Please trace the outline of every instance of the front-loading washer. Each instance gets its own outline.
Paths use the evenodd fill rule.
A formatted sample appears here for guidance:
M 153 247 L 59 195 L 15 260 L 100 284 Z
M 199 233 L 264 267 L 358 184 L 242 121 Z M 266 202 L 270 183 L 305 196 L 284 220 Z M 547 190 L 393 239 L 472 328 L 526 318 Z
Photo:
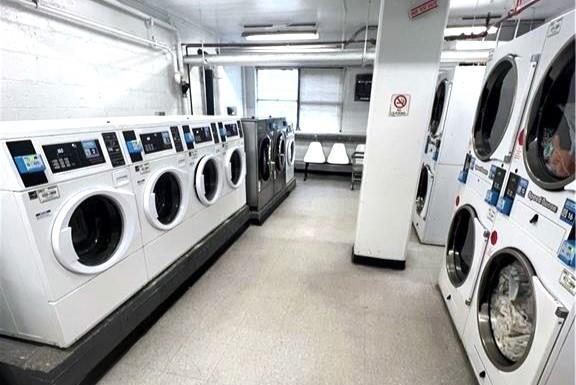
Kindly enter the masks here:
M 565 275 L 566 267 L 558 261 L 556 254 L 551 252 L 536 239 L 504 215 L 497 215 L 480 271 L 480 277 L 472 298 L 471 309 L 464 331 L 463 342 L 479 384 L 505 385 L 512 384 L 536 385 L 540 383 L 546 365 L 565 325 L 569 327 L 567 320 L 574 308 L 574 288 Z
M 286 145 L 287 123 L 284 118 L 268 118 L 269 131 L 272 138 L 273 147 L 272 152 L 272 158 L 274 182 L 274 195 L 277 196 L 282 194 L 286 188 L 286 170 L 287 166 L 286 151 Z
M 271 134 L 268 129 L 268 123 L 266 119 L 243 119 L 242 124 L 244 135 L 247 170 L 246 182 L 247 202 L 252 211 L 259 211 L 265 208 L 270 202 L 274 196 L 274 165 L 272 164 L 273 144 Z
M 286 183 L 289 188 L 293 189 L 295 185 L 295 166 L 296 150 L 295 135 L 293 127 L 289 125 L 286 131 Z
M 229 217 L 246 205 L 246 187 L 245 183 L 246 177 L 246 161 L 244 139 L 241 125 L 238 121 L 225 117 L 218 123 L 223 125 L 226 135 L 226 142 L 224 146 L 223 157 L 223 172 L 225 180 L 223 184 L 223 203 L 225 206 L 225 219 Z
M 167 117 L 118 118 L 111 121 L 117 125 L 119 135 L 129 157 L 131 178 L 137 201 L 148 275 L 150 279 L 158 275 L 190 249 L 191 245 L 180 225 L 188 217 L 188 209 L 191 193 L 191 184 L 189 180 L 188 161 L 180 131 L 179 122 Z
M 471 188 L 484 198 L 485 204 L 490 207 L 490 217 L 481 220 L 492 220 L 495 216 L 497 203 L 504 186 L 505 175 L 510 165 L 515 140 L 525 107 L 528 95 L 536 70 L 539 65 L 539 59 L 546 36 L 546 28 L 542 26 L 496 48 L 493 52 L 486 68 L 486 73 L 473 125 L 471 147 L 468 155 L 472 157 L 469 173 L 477 177 L 468 180 L 467 188 Z
M 0 182 L 0 233 L 2 237 L 0 244 L 0 294 L 0 333 L 66 348 L 75 342 L 146 284 L 147 279 L 136 199 L 131 182 L 131 176 L 126 166 L 126 157 L 114 128 L 105 120 L 86 120 L 32 121 L 4 122 L 0 138 L 0 168 L 3 172 Z
M 472 123 L 482 84 L 485 66 L 457 66 L 448 71 L 444 71 L 440 74 L 429 125 L 429 134 L 423 158 L 422 168 L 412 221 L 420 241 L 427 244 L 444 245 L 446 241 L 452 213 L 454 200 L 458 192 L 459 185 L 456 181 L 463 164 L 468 144 L 468 137 L 472 127 Z

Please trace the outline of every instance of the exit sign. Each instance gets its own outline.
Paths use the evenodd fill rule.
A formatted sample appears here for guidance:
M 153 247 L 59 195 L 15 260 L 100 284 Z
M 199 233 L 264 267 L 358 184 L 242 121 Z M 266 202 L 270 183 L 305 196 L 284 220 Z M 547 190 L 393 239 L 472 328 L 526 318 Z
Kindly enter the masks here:
M 410 9 L 409 15 L 411 19 L 413 19 L 429 12 L 437 8 L 438 8 L 438 4 L 437 0 L 427 0 L 419 5 L 414 7 Z

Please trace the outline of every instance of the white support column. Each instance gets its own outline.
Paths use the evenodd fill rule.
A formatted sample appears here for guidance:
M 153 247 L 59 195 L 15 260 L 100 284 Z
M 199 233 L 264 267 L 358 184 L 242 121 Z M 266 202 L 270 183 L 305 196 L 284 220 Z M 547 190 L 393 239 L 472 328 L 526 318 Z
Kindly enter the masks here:
M 354 249 L 354 262 L 403 268 L 405 264 L 407 242 L 410 234 L 411 218 L 416 191 L 423 146 L 432 104 L 449 4 L 449 0 L 437 0 L 438 7 L 412 19 L 408 15 L 412 8 L 425 2 L 425 0 L 381 0 L 378 33 L 367 134 L 366 150 Z M 399 107 L 408 98 L 408 108 L 398 108 L 393 113 L 391 106 L 395 95 L 406 95 L 406 99 L 400 96 L 397 101 Z

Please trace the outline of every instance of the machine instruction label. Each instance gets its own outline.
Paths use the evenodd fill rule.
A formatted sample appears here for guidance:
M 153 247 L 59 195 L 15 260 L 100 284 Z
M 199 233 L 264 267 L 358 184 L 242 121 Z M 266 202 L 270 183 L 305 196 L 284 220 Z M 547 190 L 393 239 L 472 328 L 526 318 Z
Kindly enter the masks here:
M 569 199 L 566 199 L 564 206 L 561 212 L 560 219 L 564 222 L 571 226 L 573 226 L 575 222 L 576 204 L 573 200 Z
M 563 270 L 561 274 L 559 282 L 567 291 L 573 295 L 576 295 L 576 279 L 573 274 L 572 274 L 567 270 Z
M 37 193 L 40 203 L 43 203 L 51 201 L 60 198 L 60 196 L 59 191 L 57 186 L 50 186 L 52 187 L 48 187 L 41 189 L 37 190 Z
M 409 112 L 410 102 L 411 96 L 408 94 L 393 94 L 391 98 L 390 111 L 389 116 L 395 117 L 408 116 Z

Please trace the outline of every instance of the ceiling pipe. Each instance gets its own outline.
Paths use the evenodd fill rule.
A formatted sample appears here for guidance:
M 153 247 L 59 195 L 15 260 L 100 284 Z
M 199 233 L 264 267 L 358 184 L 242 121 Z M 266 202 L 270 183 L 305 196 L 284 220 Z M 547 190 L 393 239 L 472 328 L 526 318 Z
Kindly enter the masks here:
M 363 44 L 365 42 L 363 38 L 362 40 L 347 40 L 308 42 L 304 41 L 288 42 L 253 43 L 235 43 L 231 42 L 227 43 L 183 43 L 183 47 L 188 48 L 258 48 L 281 47 L 319 46 L 325 46 L 330 45 L 335 46 L 339 46 L 343 44 L 359 43 Z M 368 43 L 375 46 L 376 40 L 374 39 L 368 39 Z
M 364 56 L 364 52 L 359 50 L 340 51 L 316 53 L 227 53 L 216 55 L 190 55 L 184 57 L 184 63 L 193 66 L 247 66 L 270 67 L 308 67 L 313 66 L 321 67 L 354 66 L 369 65 L 373 63 L 375 55 L 375 51 L 368 51 Z M 470 51 L 470 57 L 463 59 L 443 59 L 441 63 L 481 63 L 487 60 L 482 57 L 474 57 Z
M 445 41 L 461 40 L 476 39 L 485 38 L 488 34 L 488 30 L 492 27 L 500 28 L 501 25 L 506 21 L 520 14 L 532 6 L 541 1 L 542 0 L 532 0 L 517 9 L 511 10 L 504 16 L 499 19 L 494 23 L 490 24 L 490 15 L 488 14 L 486 18 L 486 28 L 483 32 L 476 34 L 461 35 L 457 36 L 445 37 Z

